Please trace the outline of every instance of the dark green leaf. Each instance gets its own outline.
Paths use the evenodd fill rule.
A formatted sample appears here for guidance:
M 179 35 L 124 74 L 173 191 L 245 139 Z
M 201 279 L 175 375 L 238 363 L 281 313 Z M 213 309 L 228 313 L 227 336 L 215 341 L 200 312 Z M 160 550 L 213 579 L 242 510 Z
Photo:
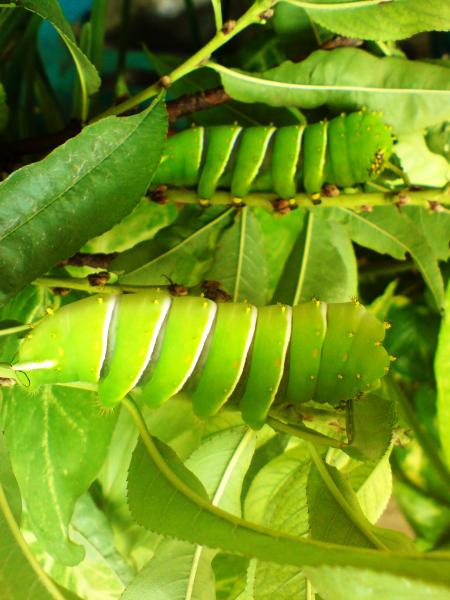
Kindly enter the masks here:
M 0 185 L 0 259 L 5 275 L 0 283 L 0 303 L 61 260 L 73 254 L 89 239 L 104 232 L 132 210 L 146 189 L 159 160 L 166 130 L 166 119 L 162 103 L 158 102 L 139 115 L 125 118 L 110 117 L 84 129 L 82 133 L 55 150 L 43 160 L 18 170 Z
M 6 101 L 6 95 L 3 87 L 1 83 L 0 84 L 0 132 L 4 128 L 7 122 L 8 116 L 8 109 Z
M 392 327 L 386 332 L 385 346 L 391 354 L 398 358 L 392 365 L 392 369 L 411 381 L 433 383 L 433 360 L 439 327 L 439 318 L 426 307 L 410 302 L 404 298 L 398 298 L 388 313 L 388 320 L 392 323 Z

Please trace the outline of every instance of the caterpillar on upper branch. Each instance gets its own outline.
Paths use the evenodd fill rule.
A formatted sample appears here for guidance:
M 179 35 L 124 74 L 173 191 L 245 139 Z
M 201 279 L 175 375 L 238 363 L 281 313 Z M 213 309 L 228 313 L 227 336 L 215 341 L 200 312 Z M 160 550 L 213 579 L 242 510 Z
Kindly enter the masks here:
M 335 406 L 372 389 L 388 369 L 390 360 L 382 344 L 385 333 L 384 324 L 357 302 L 329 304 L 313 301 L 292 307 L 281 304 L 259 308 L 245 303 L 218 303 L 196 296 L 173 297 L 165 290 L 152 290 L 133 294 L 93 296 L 65 306 L 41 321 L 22 343 L 15 369 L 27 373 L 31 389 L 43 384 L 73 384 L 96 389 L 101 403 L 112 408 L 130 392 L 138 394 L 152 407 L 157 407 L 182 390 L 189 396 L 198 415 L 205 417 L 215 414 L 228 400 L 238 404 L 245 422 L 256 429 L 263 426 L 272 403 L 302 403 L 313 400 Z
M 304 190 L 311 195 L 318 194 L 326 183 L 344 187 L 366 182 L 380 173 L 392 153 L 393 143 L 391 128 L 384 123 L 380 113 L 362 111 L 340 116 L 308 126 L 294 125 L 277 128 L 269 126 L 243 128 L 236 125 L 226 125 L 207 128 L 199 127 L 188 129 L 169 138 L 159 167 L 152 181 L 152 186 L 165 185 L 177 187 L 196 188 L 200 199 L 210 200 L 218 188 L 229 189 L 234 198 L 242 198 L 251 192 L 274 192 L 281 199 L 292 199 L 298 191 Z

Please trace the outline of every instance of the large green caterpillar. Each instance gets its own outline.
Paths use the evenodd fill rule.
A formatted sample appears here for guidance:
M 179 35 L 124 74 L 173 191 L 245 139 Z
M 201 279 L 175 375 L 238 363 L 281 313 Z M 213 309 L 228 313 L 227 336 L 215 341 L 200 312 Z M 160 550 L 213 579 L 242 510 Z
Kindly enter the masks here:
M 311 195 L 320 193 L 325 183 L 345 187 L 366 182 L 381 172 L 392 152 L 393 140 L 390 127 L 385 124 L 380 113 L 363 111 L 340 116 L 308 126 L 296 125 L 277 128 L 269 126 L 243 128 L 236 125 L 227 125 L 208 128 L 198 127 L 186 130 L 169 138 L 159 167 L 152 181 L 154 187 L 165 185 L 177 187 L 196 188 L 200 199 L 210 200 L 218 188 L 228 189 L 235 198 L 244 198 L 249 192 L 274 192 L 281 199 L 292 199 L 298 191 L 304 190 Z
M 138 394 L 152 407 L 156 407 L 183 390 L 190 398 L 195 412 L 202 417 L 213 416 L 229 399 L 238 404 L 244 421 L 255 429 L 263 426 L 272 403 L 298 404 L 313 400 L 335 406 L 372 389 L 388 369 L 389 358 L 382 344 L 385 333 L 384 325 L 357 302 L 329 304 L 313 301 L 292 307 L 281 304 L 259 308 L 245 303 L 217 303 L 199 296 L 173 297 L 163 288 L 132 294 L 92 296 L 65 306 L 41 321 L 22 343 L 15 369 L 27 373 L 31 389 L 43 384 L 70 384 L 97 390 L 100 402 L 107 407 L 113 407 L 130 392 Z

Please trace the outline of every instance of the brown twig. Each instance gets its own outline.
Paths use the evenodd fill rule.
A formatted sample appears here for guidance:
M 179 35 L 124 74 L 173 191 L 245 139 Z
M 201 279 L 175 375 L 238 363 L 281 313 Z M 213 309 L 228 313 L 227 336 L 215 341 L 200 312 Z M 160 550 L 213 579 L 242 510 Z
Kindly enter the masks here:
M 167 103 L 167 109 L 170 122 L 174 122 L 180 117 L 191 114 L 198 111 L 207 109 L 222 104 L 232 99 L 230 97 L 221 86 L 214 89 L 199 92 L 195 94 L 183 96 L 171 102 Z
M 360 39 L 347 37 L 343 36 L 334 36 L 334 37 L 324 42 L 320 47 L 321 49 L 330 50 L 341 47 L 357 47 L 362 46 L 364 42 Z
M 40 136 L 0 143 L 0 160 L 10 165 L 22 157 L 35 154 L 40 155 L 44 155 L 74 136 L 81 132 L 81 126 L 79 122 L 71 122 L 69 125 L 60 131 Z M 204 91 L 190 95 L 186 95 L 167 103 L 167 109 L 169 117 L 171 124 L 181 117 L 198 111 L 203 110 L 225 103 L 231 99 L 222 87 Z
M 77 253 L 71 257 L 60 262 L 58 266 L 76 266 L 81 267 L 86 266 L 103 269 L 108 269 L 114 259 L 117 257 L 118 253 L 112 253 L 108 254 L 102 253 L 95 253 L 91 254 L 87 253 Z

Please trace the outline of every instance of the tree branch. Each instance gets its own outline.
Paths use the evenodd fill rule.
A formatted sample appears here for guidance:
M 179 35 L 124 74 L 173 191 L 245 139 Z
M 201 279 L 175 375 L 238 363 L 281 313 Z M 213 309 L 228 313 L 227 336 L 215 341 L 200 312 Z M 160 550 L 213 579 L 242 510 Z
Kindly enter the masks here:
M 24 156 L 36 154 L 39 155 L 44 155 L 76 135 L 81 132 L 81 124 L 77 121 L 72 121 L 69 125 L 60 131 L 40 136 L 0 143 L 0 160 L 6 163 L 12 164 Z M 204 110 L 227 102 L 231 99 L 221 86 L 210 90 L 201 91 L 191 95 L 186 95 L 167 103 L 167 110 L 170 122 L 173 123 L 181 117 L 199 111 Z

